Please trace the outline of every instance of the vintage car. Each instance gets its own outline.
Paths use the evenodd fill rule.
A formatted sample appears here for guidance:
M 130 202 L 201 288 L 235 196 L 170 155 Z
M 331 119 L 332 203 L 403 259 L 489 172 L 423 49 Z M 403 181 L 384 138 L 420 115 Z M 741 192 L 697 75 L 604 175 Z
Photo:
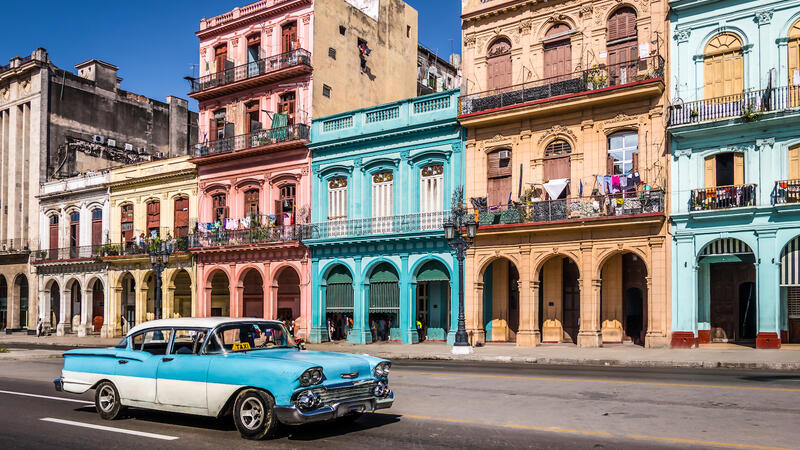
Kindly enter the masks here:
M 282 323 L 268 320 L 225 318 L 186 318 L 154 320 L 134 327 L 116 347 L 108 348 L 70 350 L 65 353 L 62 376 L 54 381 L 56 390 L 79 394 L 94 388 L 96 409 L 102 418 L 110 420 L 119 417 L 126 406 L 217 417 L 231 414 L 236 427 L 244 438 L 259 439 L 271 436 L 279 423 L 290 425 L 335 419 L 349 421 L 363 413 L 391 407 L 395 394 L 388 388 L 389 361 L 369 356 L 310 351 L 294 341 Z

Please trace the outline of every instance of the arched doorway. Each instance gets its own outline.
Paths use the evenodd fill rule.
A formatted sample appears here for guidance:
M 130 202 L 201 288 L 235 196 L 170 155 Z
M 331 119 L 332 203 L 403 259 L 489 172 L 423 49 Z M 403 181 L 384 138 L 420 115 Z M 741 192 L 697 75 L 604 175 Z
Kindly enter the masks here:
M 101 330 L 105 320 L 104 311 L 104 288 L 102 283 L 98 278 L 92 285 L 92 298 L 90 315 L 92 323 L 92 328 L 95 333 L 99 333 Z
M 48 287 L 49 293 L 49 322 L 51 328 L 55 329 L 59 323 L 61 318 L 61 296 L 60 287 L 55 280 L 51 280 Z
M 502 258 L 492 262 L 484 269 L 483 278 L 483 323 L 487 342 L 515 342 L 519 324 L 519 274 L 515 265 L 508 259 Z
M 277 293 L 277 319 L 289 322 L 296 320 L 300 315 L 300 279 L 299 275 L 293 267 L 286 267 L 281 269 L 277 276 L 277 282 L 278 286 Z
M 737 342 L 750 343 L 755 340 L 757 333 L 757 309 L 755 255 L 747 244 L 735 238 L 726 238 L 713 241 L 701 250 L 698 261 L 698 335 L 700 343 L 717 342 Z
M 216 270 L 211 277 L 211 297 L 210 301 L 211 307 L 210 315 L 213 317 L 222 317 L 230 315 L 230 298 L 229 281 L 227 275 L 221 270 Z
M 578 266 L 572 258 L 559 255 L 550 258 L 542 265 L 539 271 L 539 325 L 542 335 L 542 343 L 560 343 L 564 342 L 577 344 L 577 339 L 580 328 L 580 295 L 579 282 L 580 274 Z
M 369 307 L 368 322 L 373 342 L 387 341 L 391 339 L 399 339 L 399 334 L 393 337 L 392 332 L 399 324 L 400 297 L 399 286 L 399 278 L 397 272 L 391 264 L 383 262 L 375 267 L 369 277 Z
M 135 280 L 130 273 L 125 273 L 122 278 L 121 283 L 122 289 L 120 303 L 120 310 L 122 317 L 122 333 L 126 334 L 136 323 L 135 307 L 136 309 L 135 300 L 136 296 L 135 289 L 136 289 Z
M 625 252 L 612 255 L 603 264 L 601 268 L 601 330 L 603 343 L 612 343 L 631 342 L 637 345 L 644 345 L 647 328 L 647 270 L 644 262 L 639 255 L 631 252 Z
M 152 271 L 148 271 L 144 277 L 144 288 L 146 293 L 145 312 L 144 321 L 155 320 L 155 313 L 156 309 L 155 305 L 156 301 L 156 284 L 155 273 Z M 162 299 L 162 312 L 163 310 L 163 297 Z
M 243 291 L 243 316 L 246 317 L 260 318 L 264 316 L 264 290 L 262 277 L 258 270 L 250 268 L 246 271 L 242 279 Z
M 781 325 L 782 334 L 781 339 L 782 343 L 800 343 L 800 235 L 787 243 L 782 250 L 780 264 L 780 279 L 779 283 L 780 287 L 781 309 L 784 313 L 785 318 Z
M 67 283 L 67 288 L 69 292 L 69 314 L 67 318 L 70 324 L 72 332 L 77 332 L 78 328 L 81 324 L 82 302 L 82 295 L 80 283 L 76 280 Z
M 4 276 L 0 275 L 0 329 L 4 329 L 8 326 L 7 324 L 8 316 L 7 312 L 8 304 L 8 288 L 6 280 Z
M 416 311 L 415 320 L 420 342 L 425 340 L 436 341 L 445 341 L 450 327 L 450 278 L 446 267 L 440 261 L 428 261 L 420 267 L 416 276 Z
M 19 328 L 26 329 L 28 328 L 28 312 L 29 304 L 28 279 L 23 275 L 18 275 L 15 280 L 14 285 L 16 296 L 18 300 L 17 304 L 19 317 Z
M 349 270 L 344 265 L 338 264 L 331 268 L 326 278 L 323 287 L 325 291 L 325 324 L 328 335 L 328 340 L 334 341 L 346 339 L 353 325 L 353 308 L 354 304 L 353 277 Z
M 173 312 L 179 317 L 192 317 L 192 283 L 190 275 L 187 271 L 182 269 L 175 274 L 173 282 L 174 286 L 173 305 Z

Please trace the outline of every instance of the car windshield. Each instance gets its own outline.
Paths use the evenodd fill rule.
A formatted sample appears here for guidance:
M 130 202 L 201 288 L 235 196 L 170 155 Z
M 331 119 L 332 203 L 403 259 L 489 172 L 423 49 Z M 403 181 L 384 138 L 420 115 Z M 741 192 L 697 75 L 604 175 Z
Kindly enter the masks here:
M 217 353 L 225 353 L 258 350 L 276 348 L 290 348 L 295 347 L 295 342 L 282 324 L 266 322 L 240 322 L 220 326 L 214 332 L 206 347 L 206 353 L 212 354 Z

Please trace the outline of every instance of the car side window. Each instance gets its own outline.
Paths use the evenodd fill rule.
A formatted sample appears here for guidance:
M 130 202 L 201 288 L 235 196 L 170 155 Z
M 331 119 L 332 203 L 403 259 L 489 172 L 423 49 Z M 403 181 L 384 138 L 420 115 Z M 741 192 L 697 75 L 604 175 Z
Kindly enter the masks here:
M 126 349 L 128 344 L 128 338 L 127 336 L 123 338 L 122 339 L 115 347 L 117 349 Z
M 137 350 L 141 350 L 149 353 L 153 355 L 163 355 L 167 354 L 167 350 L 170 340 L 171 329 L 157 329 L 148 331 L 140 335 L 134 336 L 134 348 Z M 136 338 L 141 337 L 141 345 L 136 345 Z
M 174 331 L 175 335 L 173 341 L 173 346 L 170 352 L 172 354 L 198 354 L 205 340 L 207 334 L 207 330 L 193 330 L 178 329 Z

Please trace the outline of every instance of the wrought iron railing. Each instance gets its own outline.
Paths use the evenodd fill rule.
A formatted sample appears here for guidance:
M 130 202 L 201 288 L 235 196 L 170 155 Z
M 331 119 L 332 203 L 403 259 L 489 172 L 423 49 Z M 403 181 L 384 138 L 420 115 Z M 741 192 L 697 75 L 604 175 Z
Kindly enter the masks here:
M 461 114 L 468 114 L 570 94 L 575 94 L 650 79 L 663 78 L 664 72 L 664 59 L 656 55 L 648 57 L 612 65 L 602 65 L 568 74 L 528 82 L 512 86 L 461 96 Z
M 668 125 L 673 126 L 717 120 L 740 118 L 745 121 L 757 121 L 763 113 L 783 110 L 800 106 L 800 87 L 792 86 L 750 91 L 737 94 L 671 105 Z
M 51 249 L 43 249 L 32 252 L 32 259 L 34 263 L 79 259 L 87 259 L 96 258 L 102 256 L 101 251 L 102 245 L 91 245 L 87 246 L 81 246 L 61 248 Z
M 163 242 L 166 243 L 168 250 L 172 253 L 184 252 L 188 250 L 192 235 L 188 235 L 175 238 L 167 239 L 135 239 L 129 242 L 107 243 L 100 246 L 98 252 L 100 257 L 117 256 L 124 256 L 147 255 L 157 245 Z
M 244 80 L 256 77 L 290 67 L 301 65 L 311 66 L 311 53 L 304 49 L 297 49 L 288 52 L 233 67 L 223 70 L 191 80 L 191 94 Z
M 690 196 L 690 210 L 695 211 L 725 209 L 753 206 L 756 204 L 756 184 L 744 184 L 742 185 L 735 185 L 705 188 L 692 190 Z
M 35 242 L 27 239 L 17 239 L 12 239 L 0 241 L 0 253 L 25 253 L 30 251 L 37 246 Z
M 229 230 L 223 230 L 208 232 L 199 232 L 190 236 L 189 248 L 213 247 L 271 243 L 297 241 L 301 240 L 306 229 L 304 225 L 296 224 L 298 225 L 282 225 L 255 227 L 245 229 Z
M 506 224 L 515 224 L 536 223 L 635 215 L 650 213 L 659 213 L 664 212 L 664 192 L 660 190 L 652 190 L 637 194 L 633 192 L 590 196 L 541 201 L 533 201 L 500 206 L 477 208 L 473 208 L 470 213 L 477 219 L 479 226 Z
M 283 142 L 287 142 L 297 140 L 305 140 L 309 138 L 309 126 L 304 124 L 296 124 L 285 127 L 262 130 L 246 134 L 231 137 L 196 145 L 194 153 L 195 157 L 200 157 L 260 147 Z
M 385 235 L 394 235 L 404 233 L 430 231 L 443 231 L 443 221 L 449 217 L 450 211 L 435 212 L 354 219 L 337 219 L 305 225 L 307 229 L 303 238 L 311 240 L 333 238 L 346 238 Z
M 773 196 L 773 200 L 775 204 L 787 204 L 800 203 L 800 179 L 796 179 L 794 180 L 782 180 L 776 181 Z

